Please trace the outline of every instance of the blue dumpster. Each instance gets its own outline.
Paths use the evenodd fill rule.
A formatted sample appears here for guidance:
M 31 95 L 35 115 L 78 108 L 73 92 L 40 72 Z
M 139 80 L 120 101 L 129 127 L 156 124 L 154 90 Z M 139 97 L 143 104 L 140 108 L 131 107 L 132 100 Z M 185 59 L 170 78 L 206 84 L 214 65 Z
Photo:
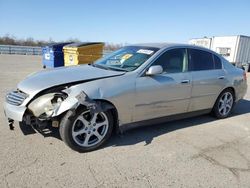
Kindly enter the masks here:
M 69 42 L 67 43 L 59 43 L 53 44 L 43 47 L 42 52 L 43 57 L 42 61 L 43 65 L 43 68 L 52 68 L 57 67 L 64 66 L 64 60 L 63 49 L 62 51 L 64 45 L 70 44 Z

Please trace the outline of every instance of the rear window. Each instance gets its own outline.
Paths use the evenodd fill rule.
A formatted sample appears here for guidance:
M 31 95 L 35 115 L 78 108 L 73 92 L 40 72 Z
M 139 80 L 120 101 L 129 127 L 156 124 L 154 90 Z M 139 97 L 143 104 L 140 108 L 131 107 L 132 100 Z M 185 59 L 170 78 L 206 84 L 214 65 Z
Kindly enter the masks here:
M 213 55 L 210 53 L 205 51 L 194 49 L 189 49 L 189 53 L 190 65 L 189 69 L 193 71 L 208 70 L 210 70 L 214 69 Z
M 219 57 L 215 55 L 213 55 L 214 57 L 214 68 L 217 69 L 221 69 L 222 67 L 221 61 Z

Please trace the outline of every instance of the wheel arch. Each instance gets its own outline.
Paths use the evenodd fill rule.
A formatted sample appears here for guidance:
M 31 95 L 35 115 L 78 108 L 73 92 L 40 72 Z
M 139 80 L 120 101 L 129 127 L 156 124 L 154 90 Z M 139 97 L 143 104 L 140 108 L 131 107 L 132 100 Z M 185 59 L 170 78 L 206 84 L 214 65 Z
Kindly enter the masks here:
M 219 94 L 218 97 L 217 97 L 212 109 L 211 114 L 217 118 L 221 119 L 224 118 L 228 117 L 228 114 L 230 114 L 235 104 L 236 95 L 235 90 L 234 88 L 229 86 L 229 87 L 224 88 Z M 226 113 L 225 116 L 222 116 L 218 111 L 218 106 L 219 102 L 218 102 L 223 94 L 223 93 L 227 91 L 230 91 L 232 93 L 233 97 L 233 102 L 230 110 L 227 115 Z
M 113 126 L 114 130 L 113 130 L 115 133 L 119 133 L 120 132 L 119 127 L 119 117 L 118 112 L 114 104 L 111 102 L 107 100 L 103 99 L 94 99 L 94 101 L 100 102 L 103 108 L 111 111 L 113 117 L 114 123 L 114 128 Z
M 102 109 L 109 110 L 110 110 L 113 117 L 114 122 L 114 126 L 113 128 L 114 133 L 118 133 L 120 132 L 119 125 L 119 119 L 118 112 L 114 104 L 111 102 L 107 100 L 103 99 L 91 99 L 94 101 L 99 105 L 100 105 Z M 83 108 L 87 109 L 87 106 L 83 104 L 80 104 L 75 110 L 77 113 L 78 109 Z
M 226 90 L 231 90 L 233 93 L 234 100 L 235 102 L 236 98 L 235 88 L 231 86 L 227 86 L 229 87 L 225 87 L 218 95 L 215 101 L 214 102 L 213 109 L 215 105 L 221 94 Z
M 236 100 L 236 92 L 234 87 L 232 86 L 227 86 L 229 87 L 225 87 L 219 94 L 217 98 L 218 100 L 218 98 L 221 94 L 222 93 L 226 90 L 231 90 L 233 93 L 234 100 Z

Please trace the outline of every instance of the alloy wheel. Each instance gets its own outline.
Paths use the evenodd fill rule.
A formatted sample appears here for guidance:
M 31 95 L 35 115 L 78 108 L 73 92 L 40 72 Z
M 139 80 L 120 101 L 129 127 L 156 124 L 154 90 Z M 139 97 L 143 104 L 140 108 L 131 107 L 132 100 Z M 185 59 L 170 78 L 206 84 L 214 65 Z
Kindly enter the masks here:
M 219 101 L 219 102 L 218 106 L 219 112 L 222 116 L 227 116 L 231 109 L 232 109 L 234 98 L 233 100 L 233 96 L 231 92 L 225 92 L 221 97 Z
M 95 145 L 102 141 L 106 134 L 107 134 L 109 123 L 109 121 L 105 113 L 102 112 L 98 113 L 90 113 L 90 111 L 86 111 L 79 115 L 74 122 L 72 128 L 72 136 L 74 141 L 80 146 L 86 147 L 90 147 Z

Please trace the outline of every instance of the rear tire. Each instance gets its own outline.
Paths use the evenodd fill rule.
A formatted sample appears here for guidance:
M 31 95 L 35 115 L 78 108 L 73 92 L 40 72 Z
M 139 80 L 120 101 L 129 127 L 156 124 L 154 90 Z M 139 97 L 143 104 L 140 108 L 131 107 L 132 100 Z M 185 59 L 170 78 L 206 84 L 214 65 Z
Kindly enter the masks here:
M 232 89 L 225 89 L 219 96 L 217 99 L 212 111 L 215 117 L 219 119 L 222 119 L 228 117 L 231 113 L 234 106 L 235 100 L 234 91 L 233 93 Z
M 91 114 L 89 110 L 85 109 L 79 109 L 75 112 L 69 110 L 62 119 L 60 125 L 59 129 L 60 135 L 63 141 L 72 149 L 79 152 L 86 152 L 95 150 L 105 143 L 110 137 L 112 133 L 113 127 L 113 119 L 112 114 L 108 111 L 100 112 Z

